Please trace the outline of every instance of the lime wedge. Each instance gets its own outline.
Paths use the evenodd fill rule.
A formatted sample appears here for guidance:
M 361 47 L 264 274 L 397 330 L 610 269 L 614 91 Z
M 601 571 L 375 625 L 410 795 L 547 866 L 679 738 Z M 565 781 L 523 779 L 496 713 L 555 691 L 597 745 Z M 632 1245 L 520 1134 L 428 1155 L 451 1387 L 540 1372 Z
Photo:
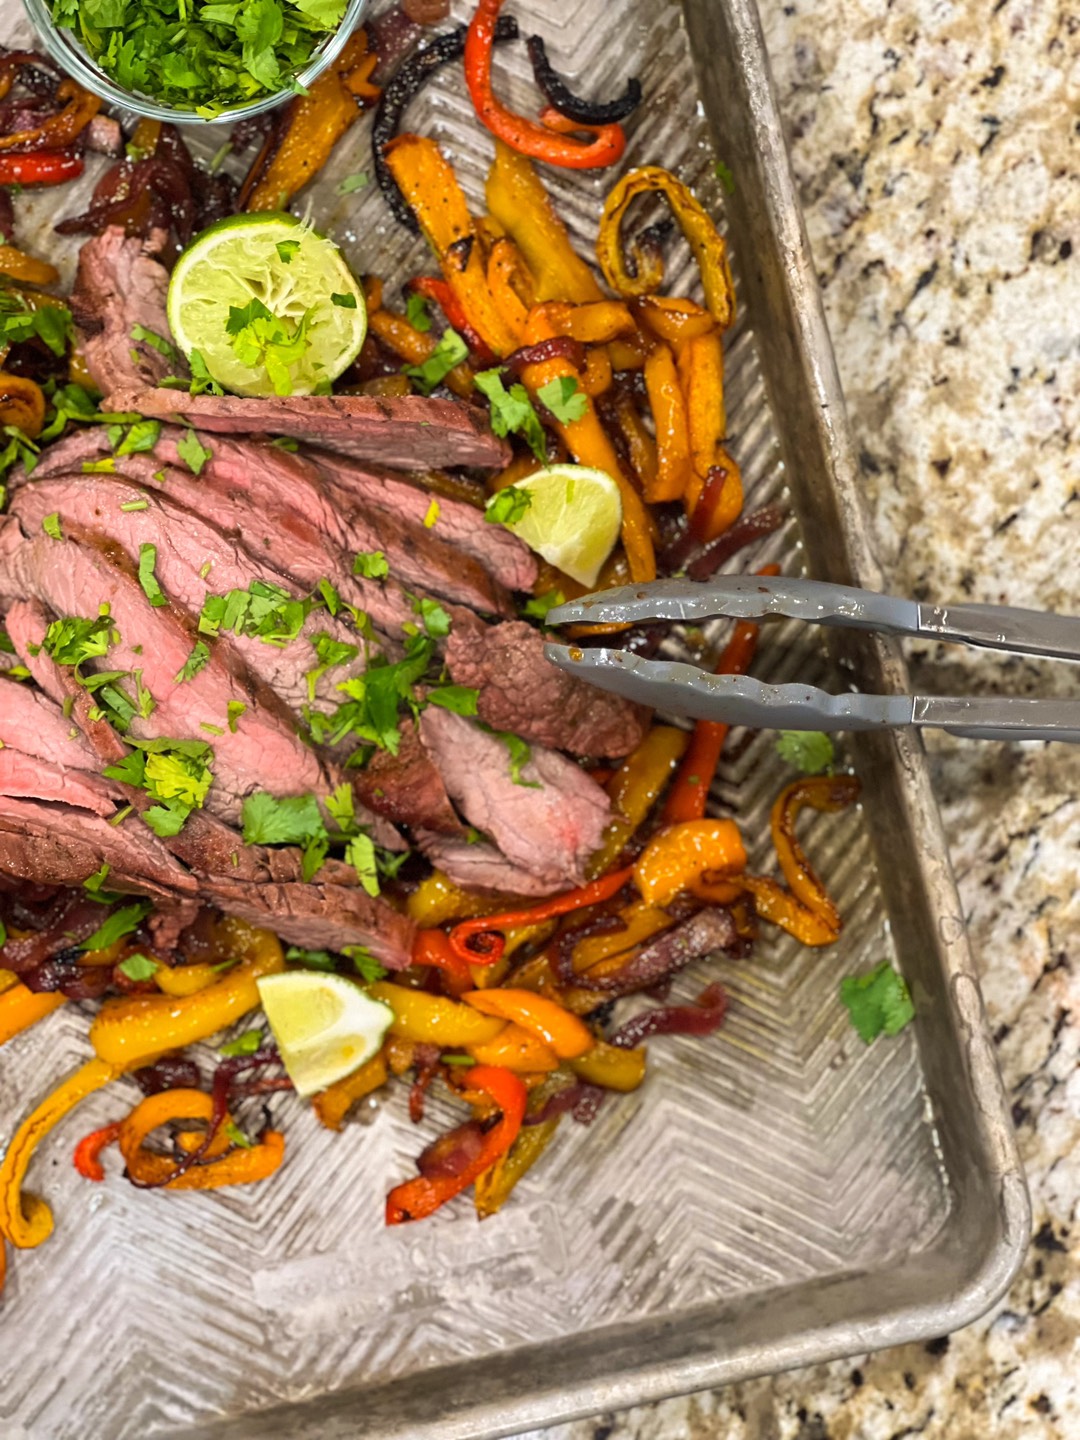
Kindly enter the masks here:
M 279 325 L 279 335 L 290 340 L 302 326 L 305 332 L 295 355 L 283 352 L 288 389 L 276 393 L 308 394 L 337 378 L 358 355 L 366 335 L 367 317 L 363 292 L 334 243 L 291 215 L 261 213 L 223 218 L 197 236 L 177 260 L 168 289 L 168 321 L 177 346 L 189 357 L 198 350 L 211 376 L 226 389 L 249 397 L 275 394 L 274 382 L 264 362 L 251 360 L 228 330 L 231 310 L 244 310 L 257 300 Z
M 622 520 L 622 503 L 619 488 L 613 477 L 597 469 L 566 464 L 556 465 L 516 483 L 514 488 L 531 496 L 529 505 L 518 518 L 505 522 L 507 528 L 553 565 L 584 586 L 593 586 L 618 537 Z
M 265 977 L 257 982 L 262 1004 L 288 1074 L 300 1096 L 310 1096 L 356 1070 L 378 1052 L 394 1014 L 389 1007 L 366 994 L 358 985 L 338 975 L 308 971 L 293 971 Z

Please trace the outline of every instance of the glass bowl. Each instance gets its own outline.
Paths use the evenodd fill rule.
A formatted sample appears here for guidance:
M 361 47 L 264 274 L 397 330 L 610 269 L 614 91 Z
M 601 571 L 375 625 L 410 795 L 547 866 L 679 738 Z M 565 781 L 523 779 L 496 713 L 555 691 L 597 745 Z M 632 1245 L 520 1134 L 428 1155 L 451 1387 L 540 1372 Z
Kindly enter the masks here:
M 175 123 L 205 125 L 233 123 L 240 119 L 265 113 L 292 98 L 293 91 L 285 89 L 227 109 L 211 118 L 198 115 L 194 110 L 162 104 L 151 97 L 124 89 L 101 70 L 77 40 L 73 31 L 55 26 L 46 0 L 23 0 L 25 10 L 47 54 L 83 87 L 138 117 Z M 330 65 L 344 47 L 368 7 L 369 0 L 349 0 L 343 20 L 337 30 L 330 34 L 296 78 L 301 85 L 308 86 Z

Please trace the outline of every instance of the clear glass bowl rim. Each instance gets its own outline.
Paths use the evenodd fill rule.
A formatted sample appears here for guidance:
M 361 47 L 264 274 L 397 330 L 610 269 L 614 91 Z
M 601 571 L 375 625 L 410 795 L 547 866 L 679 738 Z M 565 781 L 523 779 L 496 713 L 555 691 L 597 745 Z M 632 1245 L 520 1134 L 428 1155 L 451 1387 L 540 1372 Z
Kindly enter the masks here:
M 176 123 L 202 125 L 232 124 L 243 118 L 263 114 L 292 98 L 292 90 L 282 90 L 242 105 L 229 108 L 213 118 L 200 117 L 195 111 L 166 105 L 120 87 L 98 68 L 74 38 L 73 32 L 57 27 L 52 19 L 47 0 L 23 0 L 24 8 L 47 54 L 82 86 L 137 117 Z M 341 25 L 326 41 L 296 78 L 301 85 L 308 86 L 327 68 L 342 50 L 368 7 L 369 0 L 349 0 Z

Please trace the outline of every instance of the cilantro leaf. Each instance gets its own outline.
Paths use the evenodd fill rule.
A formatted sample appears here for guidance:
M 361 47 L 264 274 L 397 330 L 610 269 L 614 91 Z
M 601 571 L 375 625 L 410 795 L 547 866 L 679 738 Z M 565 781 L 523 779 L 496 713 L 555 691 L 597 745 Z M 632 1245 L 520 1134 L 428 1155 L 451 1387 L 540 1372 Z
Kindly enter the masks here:
M 724 162 L 719 160 L 715 163 L 714 172 L 726 193 L 730 195 L 734 193 L 735 189 L 735 181 L 731 170 Z
M 564 593 L 557 589 L 553 589 L 541 595 L 533 597 L 522 606 L 521 613 L 523 617 L 545 620 L 550 610 L 564 603 L 565 599 Z
M 345 946 L 342 953 L 352 960 L 355 968 L 360 975 L 365 984 L 372 984 L 384 978 L 388 973 L 387 969 L 380 964 L 372 953 L 365 946 Z
M 505 745 L 509 753 L 509 770 L 511 782 L 524 788 L 543 788 L 539 782 L 527 781 L 522 778 L 523 767 L 531 761 L 531 747 L 523 738 L 512 732 L 501 731 L 483 724 L 482 728 L 492 735 Z
M 118 900 L 119 896 L 105 889 L 104 885 L 111 868 L 108 862 L 103 862 L 99 869 L 82 882 L 82 887 L 92 899 L 104 904 L 112 904 Z
M 0 342 L 6 346 L 36 339 L 42 341 L 53 354 L 59 358 L 64 356 L 73 333 L 72 313 L 66 306 L 53 302 L 46 296 L 35 297 L 35 304 L 31 305 L 21 293 L 0 289 Z
M 522 435 L 539 461 L 547 462 L 547 439 L 541 422 L 523 385 L 515 382 L 508 391 L 503 382 L 500 368 L 479 372 L 475 377 L 475 385 L 489 400 L 491 407 L 491 427 L 496 436 L 505 436 L 513 433 Z
M 112 642 L 112 623 L 108 616 L 99 616 L 92 619 L 69 617 L 53 621 L 46 630 L 42 648 L 59 664 L 67 666 L 77 666 L 87 659 L 104 656 Z
M 304 965 L 309 968 L 325 971 L 331 971 L 337 968 L 337 958 L 324 950 L 309 950 L 294 946 L 290 946 L 286 951 L 286 960 Z
M 125 958 L 117 967 L 128 979 L 137 982 L 148 980 L 161 968 L 159 962 L 152 958 L 141 953 L 138 953 Z
M 152 906 L 149 901 L 138 901 L 111 913 L 93 933 L 78 946 L 81 951 L 92 951 L 106 949 L 120 939 L 133 932 L 150 912 Z
M 421 365 L 408 365 L 403 368 L 403 373 L 413 379 L 422 394 L 429 395 L 455 367 L 468 358 L 468 345 L 457 332 L 447 328 L 429 357 Z
M 330 298 L 333 305 L 339 308 L 351 309 L 355 310 L 357 307 L 357 302 L 355 294 L 351 293 L 346 293 L 332 292 Z
M 368 834 L 360 833 L 350 839 L 346 847 L 345 858 L 348 863 L 352 864 L 363 889 L 373 898 L 379 896 L 380 888 L 374 842 Z
M 815 775 L 831 771 L 835 756 L 833 743 L 828 734 L 820 732 L 782 730 L 776 744 L 776 749 L 781 759 L 806 775 Z
M 254 1144 L 232 1120 L 225 1122 L 222 1128 L 225 1135 L 234 1146 L 243 1149 L 254 1149 Z M 226 1053 L 223 1048 L 222 1054 Z
M 300 249 L 300 240 L 284 240 L 276 243 L 276 251 L 279 259 L 282 263 L 287 265 L 291 263 L 293 257 Z
M 194 429 L 189 428 L 181 439 L 176 442 L 177 453 L 196 477 L 200 475 L 207 461 L 212 458 L 212 450 L 202 445 Z
M 242 826 L 244 842 L 250 844 L 302 844 L 325 836 L 326 830 L 317 800 L 313 794 L 277 798 L 266 792 L 255 792 L 244 800 L 242 808 Z
M 389 573 L 389 565 L 385 555 L 382 551 L 356 553 L 353 560 L 353 574 L 370 579 L 380 579 L 386 577 Z
M 436 601 L 428 597 L 415 597 L 412 603 L 413 612 L 417 614 L 426 633 L 433 638 L 444 638 L 450 633 L 451 621 L 449 613 Z
M 159 584 L 154 573 L 157 555 L 156 545 L 147 542 L 140 545 L 138 568 L 138 580 L 152 607 L 159 608 L 167 605 L 168 601 Z
M 314 316 L 314 309 L 307 310 L 298 323 L 276 316 L 256 296 L 244 307 L 230 306 L 226 329 L 233 350 L 242 364 L 254 370 L 264 370 L 276 394 L 283 397 L 293 394 L 292 369 L 305 355 L 310 345 L 308 332 Z
M 161 433 L 161 422 L 154 419 L 143 419 L 132 424 L 114 451 L 118 456 L 152 451 Z
M 879 1034 L 895 1035 L 914 1018 L 915 1011 L 906 982 L 893 968 L 888 961 L 884 961 L 869 973 L 858 977 L 846 977 L 840 983 L 840 999 L 847 1009 L 852 1024 L 864 1042 L 869 1045 Z
M 229 731 L 235 734 L 237 730 L 239 719 L 246 711 L 247 707 L 244 702 L 236 701 L 230 701 L 227 705 L 227 723 Z
M 488 502 L 485 509 L 485 520 L 489 523 L 511 524 L 521 519 L 532 505 L 532 493 L 517 486 L 511 485 L 500 490 Z
M 366 188 L 370 182 L 367 172 L 361 171 L 346 176 L 337 187 L 337 194 L 344 196 L 350 195 Z
M 53 512 L 43 518 L 42 524 L 42 528 L 45 534 L 51 538 L 58 541 L 63 539 L 62 530 L 58 512 Z
M 459 715 L 468 716 L 476 716 L 479 692 L 476 688 L 458 685 L 445 685 L 428 690 L 426 698 L 428 702 Z
M 131 337 L 134 341 L 144 343 L 149 345 L 160 354 L 171 361 L 178 362 L 181 358 L 175 347 L 168 339 L 136 322 L 131 331 Z
M 225 631 L 260 639 L 267 644 L 283 647 L 298 636 L 308 616 L 321 602 L 311 597 L 297 601 L 285 589 L 269 582 L 252 581 L 247 590 L 234 589 L 224 594 L 209 594 L 205 598 L 198 622 L 198 631 L 213 638 Z
M 576 379 L 571 376 L 561 376 L 555 378 L 537 390 L 537 397 L 561 424 L 569 424 L 581 420 L 588 409 L 588 397 L 579 389 Z
M 280 83 L 281 69 L 274 48 L 282 37 L 284 26 L 284 16 L 278 0 L 247 0 L 238 13 L 235 23 L 237 37 L 241 40 L 243 60 L 252 76 L 266 89 L 275 89 Z
M 219 1052 L 222 1057 L 229 1058 L 254 1054 L 260 1049 L 263 1039 L 262 1031 L 254 1029 L 249 1029 L 238 1036 L 233 1040 L 221 1046 Z
M 421 294 L 412 293 L 408 297 L 406 307 L 406 316 L 409 323 L 420 333 L 426 333 L 430 331 L 432 324 L 426 300 Z
M 189 387 L 189 393 L 195 396 L 207 393 L 218 396 L 224 395 L 223 388 L 212 376 L 201 353 L 198 349 L 193 349 L 188 358 L 189 367 L 191 371 L 191 379 Z M 297 244 L 300 242 L 281 242 L 281 244 Z

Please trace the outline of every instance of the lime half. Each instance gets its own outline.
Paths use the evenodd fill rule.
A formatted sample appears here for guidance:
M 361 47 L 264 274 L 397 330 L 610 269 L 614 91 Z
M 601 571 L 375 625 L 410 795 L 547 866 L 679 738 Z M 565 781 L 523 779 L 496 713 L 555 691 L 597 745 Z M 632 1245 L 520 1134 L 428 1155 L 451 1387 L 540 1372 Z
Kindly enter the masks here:
M 227 217 L 199 234 L 181 255 L 173 271 L 168 292 L 168 320 L 176 344 L 189 357 L 198 350 L 211 376 L 224 388 L 247 397 L 275 394 L 274 373 L 278 378 L 278 393 L 308 394 L 337 378 L 358 355 L 366 335 L 367 317 L 363 292 L 335 244 L 291 215 L 262 213 Z M 230 315 L 239 310 L 259 321 L 241 337 L 229 333 Z
M 388 1006 L 371 998 L 358 985 L 339 975 L 307 971 L 293 971 L 265 977 L 257 982 L 262 1004 L 285 1066 L 299 1096 L 309 1096 L 344 1078 L 377 1054 L 394 1014 Z
M 507 521 L 505 526 L 554 566 L 584 586 L 592 586 L 618 538 L 622 520 L 622 500 L 617 482 L 604 471 L 568 464 L 556 465 L 516 483 L 514 488 L 531 496 L 529 506 L 518 518 Z

